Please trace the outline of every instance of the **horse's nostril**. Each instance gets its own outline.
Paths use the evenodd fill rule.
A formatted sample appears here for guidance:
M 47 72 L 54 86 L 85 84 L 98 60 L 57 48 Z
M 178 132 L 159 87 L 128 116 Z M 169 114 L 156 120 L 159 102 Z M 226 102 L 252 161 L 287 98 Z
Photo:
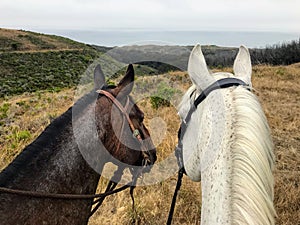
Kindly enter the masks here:
M 152 156 L 152 159 L 153 165 L 157 159 L 156 153 L 155 152 Z
M 143 152 L 143 158 L 142 165 L 146 166 L 150 166 L 154 164 L 157 158 L 156 154 L 156 150 L 154 149 L 155 150 L 146 151 L 148 152 Z
M 156 149 L 152 150 L 150 152 L 150 158 L 151 164 L 154 164 L 157 159 L 156 153 Z

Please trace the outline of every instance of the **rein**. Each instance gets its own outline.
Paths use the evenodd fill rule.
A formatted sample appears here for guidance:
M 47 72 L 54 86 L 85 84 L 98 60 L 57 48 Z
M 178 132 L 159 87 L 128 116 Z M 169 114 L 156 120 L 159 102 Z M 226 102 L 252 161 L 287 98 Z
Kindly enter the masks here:
M 96 194 L 66 194 L 54 193 L 50 193 L 31 191 L 27 191 L 7 188 L 3 187 L 0 187 L 0 192 L 9 194 L 13 194 L 23 196 L 34 198 L 43 198 L 62 200 L 93 200 L 92 206 L 93 205 L 95 205 L 89 216 L 89 218 L 94 214 L 101 205 L 106 197 L 120 192 L 129 188 L 132 190 L 132 188 L 135 184 L 137 177 L 133 179 L 133 181 L 126 184 L 114 190 L 114 189 L 117 185 L 117 183 L 112 181 L 109 182 L 106 189 L 104 193 Z M 119 176 L 118 174 L 119 170 L 115 171 L 114 176 Z M 130 193 L 132 200 L 133 198 L 133 194 L 131 190 Z M 133 202 L 133 209 L 134 207 L 134 200 Z
M 222 89 L 231 87 L 236 86 L 243 86 L 250 90 L 250 87 L 246 83 L 239 79 L 235 78 L 224 78 L 219 80 L 218 80 L 209 86 L 197 97 L 189 111 L 186 117 L 182 122 L 178 131 L 178 145 L 177 145 L 175 150 L 175 154 L 177 158 L 177 162 L 179 167 L 178 176 L 176 187 L 174 192 L 167 222 L 167 225 L 171 225 L 176 203 L 177 196 L 181 186 L 183 174 L 186 174 L 184 167 L 183 161 L 182 140 L 187 128 L 187 126 L 190 120 L 192 115 L 196 110 L 199 104 L 201 104 L 211 92 L 218 89 Z
M 108 196 L 117 193 L 126 189 L 130 186 L 131 182 L 117 189 L 103 193 L 97 194 L 67 194 L 49 193 L 32 191 L 28 191 L 13 189 L 2 187 L 0 187 L 0 192 L 30 197 L 37 198 L 45 198 L 56 199 L 75 200 L 87 200 L 91 199 L 107 197 Z

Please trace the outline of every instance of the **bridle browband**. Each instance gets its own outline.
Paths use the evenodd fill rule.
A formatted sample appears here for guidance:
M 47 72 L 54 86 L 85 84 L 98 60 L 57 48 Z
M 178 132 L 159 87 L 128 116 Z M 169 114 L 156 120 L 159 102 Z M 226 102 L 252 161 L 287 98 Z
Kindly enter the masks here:
M 251 90 L 250 86 L 248 85 L 243 81 L 239 79 L 235 78 L 224 78 L 216 81 L 205 89 L 195 100 L 192 106 L 186 116 L 184 120 L 182 120 L 180 127 L 178 131 L 178 143 L 175 149 L 175 154 L 177 158 L 177 162 L 179 167 L 178 176 L 177 182 L 172 201 L 167 222 L 167 225 L 171 225 L 172 220 L 173 216 L 178 192 L 180 189 L 182 181 L 183 174 L 186 174 L 184 167 L 183 160 L 183 158 L 182 139 L 186 131 L 187 126 L 191 119 L 192 114 L 195 112 L 199 104 L 201 104 L 212 91 L 236 86 L 243 86 L 247 88 L 249 90 Z
M 138 175 L 134 176 L 132 181 L 116 189 L 117 183 L 113 181 L 111 181 L 115 179 L 114 178 L 108 183 L 107 187 L 104 193 L 96 194 L 71 194 L 53 193 L 49 193 L 33 191 L 28 191 L 8 188 L 4 187 L 0 187 L 0 193 L 4 193 L 17 195 L 30 197 L 35 198 L 40 198 L 74 200 L 89 200 L 87 199 L 93 200 L 92 205 L 95 205 L 89 216 L 90 217 L 95 213 L 102 203 L 107 196 L 120 192 L 130 187 L 130 193 L 132 200 L 134 209 L 134 204 L 133 191 L 135 187 L 137 179 L 140 174 L 136 174 Z M 143 168 L 146 166 L 150 156 L 149 150 L 147 150 L 143 143 L 141 135 L 138 129 L 135 128 L 132 121 L 129 116 L 128 112 L 127 112 L 129 104 L 129 97 L 127 98 L 127 102 L 124 108 L 122 105 L 112 94 L 107 91 L 103 90 L 96 90 L 97 93 L 103 95 L 107 97 L 115 104 L 125 117 L 129 125 L 134 137 L 140 142 L 141 146 L 142 153 L 144 157 Z M 116 170 L 113 177 L 117 179 L 121 179 L 120 178 L 119 170 Z M 118 145 L 117 152 L 119 148 Z M 123 124 L 122 127 L 123 130 Z

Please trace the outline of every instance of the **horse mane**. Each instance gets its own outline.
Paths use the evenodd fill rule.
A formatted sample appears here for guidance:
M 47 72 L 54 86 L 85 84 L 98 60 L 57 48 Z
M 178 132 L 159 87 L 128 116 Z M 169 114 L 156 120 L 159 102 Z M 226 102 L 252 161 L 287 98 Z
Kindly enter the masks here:
M 232 170 L 232 224 L 275 224 L 274 219 L 275 211 L 273 205 L 274 190 L 273 186 L 274 182 L 272 174 L 273 166 L 274 162 L 273 145 L 268 124 L 264 113 L 256 96 L 251 92 L 241 87 L 237 87 L 233 92 L 235 112 L 234 118 L 235 122 L 235 140 L 232 147 L 232 157 L 233 161 Z
M 41 153 L 49 156 L 53 153 L 53 149 L 48 146 L 53 146 L 59 141 L 56 137 L 62 135 L 62 134 L 72 122 L 73 111 L 73 107 L 77 106 L 83 109 L 93 102 L 97 98 L 97 93 L 91 92 L 79 99 L 76 103 L 60 116 L 52 121 L 45 129 L 32 143 L 25 147 L 21 153 L 0 173 L 0 186 L 4 186 L 11 181 L 11 177 L 12 177 L 16 174 L 24 173 L 29 170 L 27 168 L 29 162 L 33 159 L 37 157 Z

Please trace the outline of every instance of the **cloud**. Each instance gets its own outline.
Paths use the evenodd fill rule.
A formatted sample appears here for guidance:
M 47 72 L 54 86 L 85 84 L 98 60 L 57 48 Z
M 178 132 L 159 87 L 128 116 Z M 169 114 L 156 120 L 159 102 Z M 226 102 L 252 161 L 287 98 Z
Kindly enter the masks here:
M 182 1 L 180 0 L 128 0 L 124 1 L 118 0 L 54 0 L 50 1 L 30 0 L 1 0 L 0 5 L 0 26 L 11 27 L 31 27 L 75 29 L 117 29 L 121 28 L 154 29 L 191 30 L 211 29 L 224 30 L 265 30 L 288 31 L 300 31 L 300 16 L 299 12 L 300 5 L 300 1 L 296 0 L 247 0 L 243 1 L 237 0 L 211 0 L 207 1 L 191 0 Z

